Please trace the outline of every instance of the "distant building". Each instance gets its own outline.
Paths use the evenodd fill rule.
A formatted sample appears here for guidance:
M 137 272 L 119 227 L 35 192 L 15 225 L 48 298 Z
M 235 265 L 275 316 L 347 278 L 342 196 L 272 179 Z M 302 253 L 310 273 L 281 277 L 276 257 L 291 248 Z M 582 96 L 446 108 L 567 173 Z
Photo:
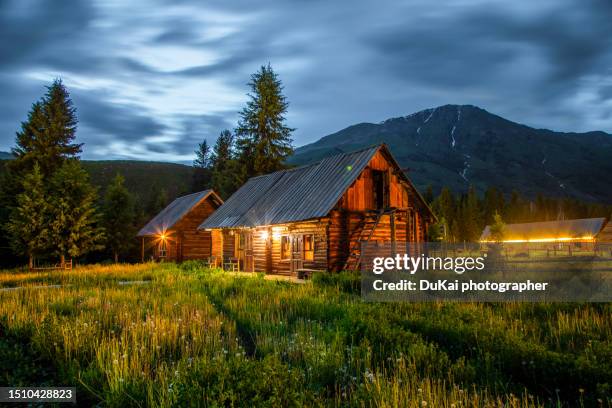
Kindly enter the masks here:
M 553 221 L 511 224 L 507 224 L 505 229 L 503 242 L 514 243 L 552 243 L 575 242 L 612 242 L 612 222 L 606 225 L 606 218 L 588 218 L 581 219 Z M 490 230 L 490 226 L 486 226 L 480 238 L 481 242 L 492 242 Z
M 222 205 L 223 201 L 213 190 L 206 190 L 177 198 L 145 225 L 137 234 L 142 240 L 141 254 L 144 262 L 145 254 L 152 256 L 154 260 L 164 260 L 180 262 L 191 259 L 206 259 L 210 257 L 212 252 L 212 237 L 210 232 L 198 230 L 198 226 L 205 220 L 218 208 Z
M 328 157 L 317 163 L 251 178 L 216 211 L 200 225 L 200 231 L 210 231 L 213 235 L 213 256 L 231 259 L 243 270 L 295 276 L 317 270 L 337 271 L 357 268 L 360 262 L 360 244 L 366 242 L 388 243 L 401 242 L 422 242 L 426 240 L 428 226 L 436 220 L 429 207 L 394 159 L 386 145 L 372 147 Z

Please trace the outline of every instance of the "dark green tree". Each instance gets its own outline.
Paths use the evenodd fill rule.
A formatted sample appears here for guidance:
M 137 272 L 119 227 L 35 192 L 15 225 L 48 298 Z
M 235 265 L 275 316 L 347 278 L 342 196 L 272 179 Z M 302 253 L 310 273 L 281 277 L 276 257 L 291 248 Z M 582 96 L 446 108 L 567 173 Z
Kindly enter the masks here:
M 223 130 L 219 136 L 216 142 L 211 155 L 212 177 L 212 184 L 213 188 L 221 197 L 225 199 L 231 195 L 246 179 L 245 168 L 239 162 L 235 156 L 234 137 L 229 130 Z
M 496 243 L 500 243 L 504 240 L 506 225 L 503 221 L 501 215 L 497 212 L 495 212 L 492 223 L 490 226 L 490 233 L 491 239 Z
M 156 215 L 168 205 L 168 196 L 167 191 L 163 188 L 156 182 L 154 182 L 150 190 L 148 200 L 145 209 L 146 216 L 150 219 L 151 217 Z
M 16 136 L 16 146 L 11 150 L 16 159 L 12 161 L 12 167 L 18 171 L 31 172 L 35 162 L 39 164 L 43 178 L 50 177 L 52 173 L 60 167 L 66 159 L 75 158 L 81 151 L 82 145 L 74 143 L 77 126 L 76 110 L 71 99 L 68 91 L 60 79 L 56 79 L 47 89 L 46 93 L 39 101 L 34 103 L 26 122 L 22 122 L 21 129 Z
M 470 186 L 468 192 L 462 200 L 461 213 L 461 217 L 460 221 L 462 229 L 461 234 L 461 240 L 467 242 L 476 242 L 481 235 L 482 229 L 479 199 L 473 186 Z
M 60 257 L 60 264 L 64 264 L 66 256 L 74 258 L 104 247 L 104 233 L 102 228 L 98 226 L 99 217 L 95 207 L 97 196 L 96 191 L 89 182 L 88 175 L 77 160 L 67 160 L 54 174 L 50 183 L 50 189 L 53 193 L 50 198 L 51 210 L 51 239 L 53 243 L 53 253 Z
M 77 123 L 76 112 L 67 90 L 60 79 L 56 79 L 47 89 L 46 94 L 38 101 L 33 104 L 26 121 L 21 123 L 21 128 L 16 134 L 16 145 L 12 150 L 15 159 L 8 162 L 0 186 L 0 206 L 7 211 L 0 211 L 0 225 L 4 225 L 8 220 L 8 216 L 16 205 L 16 198 L 23 190 L 23 182 L 25 175 L 32 172 L 35 164 L 38 163 L 43 180 L 50 180 L 51 176 L 62 164 L 65 160 L 76 157 L 81 152 L 81 145 L 74 142 Z
M 198 149 L 194 152 L 196 153 L 196 158 L 193 163 L 194 173 L 193 172 L 192 191 L 194 192 L 201 191 L 210 188 L 212 178 L 211 159 L 211 152 L 206 139 L 204 139 L 203 142 L 198 145 Z
M 257 175 L 265 174 L 285 168 L 285 161 L 293 152 L 291 133 L 296 129 L 286 126 L 286 114 L 289 104 L 284 96 L 282 83 L 269 64 L 252 75 L 249 84 L 250 90 L 248 94 L 249 100 L 246 106 L 240 113 L 240 118 L 235 132 L 237 137 L 237 145 L 241 165 L 244 166 L 247 178 Z
M 485 192 L 483 202 L 483 215 L 484 219 L 483 221 L 485 225 L 490 225 L 492 224 L 495 213 L 500 213 L 504 210 L 505 204 L 504 196 L 497 188 L 493 187 L 489 187 Z
M 436 213 L 441 223 L 443 223 L 443 227 L 446 231 L 447 236 L 446 237 L 447 240 L 453 241 L 457 238 L 455 234 L 457 230 L 452 228 L 452 220 L 454 220 L 456 215 L 456 201 L 454 196 L 447 187 L 444 187 L 438 197 L 434 201 L 432 205 L 433 209 Z
M 127 189 L 124 184 L 124 178 L 118 174 L 107 188 L 104 201 L 103 218 L 103 225 L 105 230 L 107 247 L 112 251 L 113 257 L 115 263 L 119 262 L 119 256 L 125 254 L 134 240 L 135 232 L 135 201 L 132 195 Z
M 15 253 L 28 257 L 30 270 L 34 265 L 34 259 L 49 249 L 50 241 L 50 232 L 49 225 L 50 207 L 47 201 L 47 196 L 43 179 L 39 165 L 35 162 L 32 172 L 25 175 L 22 185 L 22 191 L 16 198 L 17 206 L 13 208 L 6 228 L 10 241 L 11 247 Z

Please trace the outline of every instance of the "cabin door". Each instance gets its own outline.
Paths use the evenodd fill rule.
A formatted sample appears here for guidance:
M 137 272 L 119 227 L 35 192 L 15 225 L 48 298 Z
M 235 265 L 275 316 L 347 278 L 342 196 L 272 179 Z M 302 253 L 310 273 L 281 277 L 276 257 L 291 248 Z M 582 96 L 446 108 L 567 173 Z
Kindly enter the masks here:
M 290 270 L 292 275 L 297 276 L 298 270 L 303 268 L 303 235 L 293 235 L 291 241 L 292 248 L 291 253 L 291 266 Z
M 253 242 L 253 235 L 251 231 L 241 231 L 241 237 L 243 249 L 243 271 L 248 272 L 254 272 L 254 265 Z

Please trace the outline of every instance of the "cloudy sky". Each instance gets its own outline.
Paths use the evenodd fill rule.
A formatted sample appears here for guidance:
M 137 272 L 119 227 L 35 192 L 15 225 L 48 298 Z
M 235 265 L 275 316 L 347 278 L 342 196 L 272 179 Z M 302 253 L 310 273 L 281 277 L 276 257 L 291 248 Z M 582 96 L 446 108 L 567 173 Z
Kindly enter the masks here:
M 221 129 L 234 127 L 238 111 L 245 102 L 249 75 L 269 61 L 284 83 L 290 104 L 289 125 L 296 128 L 295 145 L 303 145 L 357 122 L 375 122 L 447 103 L 474 104 L 507 118 L 534 126 L 567 131 L 612 130 L 612 4 L 610 0 L 417 1 L 325 1 L 321 0 L 233 1 L 58 1 L 0 0 L 0 150 L 10 150 L 20 123 L 33 103 L 53 79 L 60 76 L 68 87 L 79 112 L 78 140 L 85 143 L 85 159 L 116 158 L 174 161 L 190 161 L 196 144 L 206 137 L 212 144 Z

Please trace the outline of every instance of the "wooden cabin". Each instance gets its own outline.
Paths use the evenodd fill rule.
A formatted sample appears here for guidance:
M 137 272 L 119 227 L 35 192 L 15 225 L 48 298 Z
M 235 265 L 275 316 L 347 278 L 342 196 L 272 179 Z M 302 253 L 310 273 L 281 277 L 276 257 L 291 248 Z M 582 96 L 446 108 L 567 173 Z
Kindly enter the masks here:
M 177 198 L 173 201 L 142 228 L 137 234 L 141 239 L 141 256 L 143 261 L 151 258 L 157 261 L 173 261 L 178 262 L 191 259 L 206 259 L 210 257 L 212 252 L 212 232 L 199 230 L 198 226 L 223 204 L 222 199 L 212 190 L 206 190 Z
M 426 203 L 394 159 L 386 145 L 380 145 L 356 151 L 335 155 L 313 164 L 251 178 L 214 213 L 200 225 L 200 230 L 213 233 L 213 256 L 237 260 L 241 270 L 295 276 L 304 271 L 336 271 L 359 268 L 361 243 L 421 242 L 426 240 L 428 226 L 434 221 L 434 216 Z

